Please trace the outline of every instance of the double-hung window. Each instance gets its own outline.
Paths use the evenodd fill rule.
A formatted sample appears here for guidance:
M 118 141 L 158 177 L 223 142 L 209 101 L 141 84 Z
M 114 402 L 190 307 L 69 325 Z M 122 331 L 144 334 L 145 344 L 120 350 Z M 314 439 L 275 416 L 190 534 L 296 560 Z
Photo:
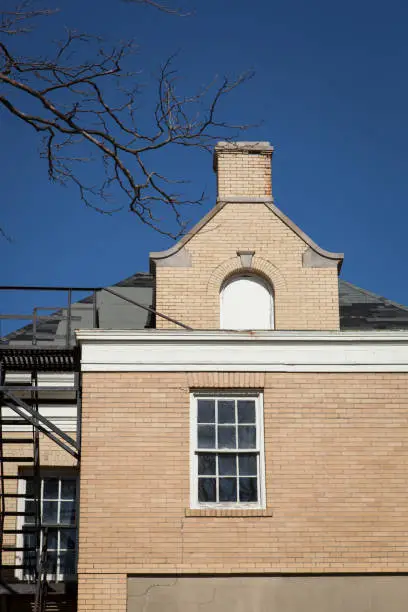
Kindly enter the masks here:
M 191 508 L 214 507 L 265 508 L 263 432 L 262 395 L 258 393 L 244 393 L 214 394 L 194 393 L 191 397 L 192 418 L 191 423 Z
M 41 477 L 41 521 L 43 528 L 48 527 L 47 564 L 47 573 L 49 580 L 64 580 L 74 577 L 76 570 L 76 541 L 77 537 L 76 530 L 77 525 L 76 514 L 77 479 L 76 473 L 66 473 L 51 472 Z M 24 542 L 23 546 L 28 549 L 22 553 L 21 561 L 25 567 L 25 577 L 29 578 L 31 574 L 29 567 L 35 568 L 35 552 L 30 550 L 35 544 L 35 537 L 31 530 L 35 518 L 27 515 L 22 526 Z M 20 491 L 26 495 L 23 501 L 25 512 L 34 513 L 33 484 L 33 479 L 22 477 Z

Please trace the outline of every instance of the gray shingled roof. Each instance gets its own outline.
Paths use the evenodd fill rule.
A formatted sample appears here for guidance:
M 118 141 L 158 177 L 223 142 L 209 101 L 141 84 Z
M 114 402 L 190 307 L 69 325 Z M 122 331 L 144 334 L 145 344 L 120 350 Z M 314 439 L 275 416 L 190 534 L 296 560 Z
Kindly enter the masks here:
M 341 330 L 401 330 L 408 329 L 408 308 L 395 302 L 356 286 L 343 280 L 339 280 L 340 323 Z
M 408 329 L 408 308 L 340 279 L 339 284 L 340 321 L 341 330 L 401 330 Z M 143 308 L 134 305 L 102 289 L 97 292 L 98 327 L 105 329 L 139 329 L 155 327 L 155 317 Z M 154 296 L 154 279 L 152 275 L 144 273 L 137 273 L 108 288 L 147 307 L 152 307 Z M 56 312 L 48 319 L 38 324 L 36 337 L 40 338 L 36 348 L 53 345 L 56 349 L 63 347 L 66 329 L 66 311 L 62 310 Z M 93 328 L 93 306 L 91 296 L 72 304 L 72 319 L 71 330 Z M 9 335 L 7 344 L 11 347 L 23 346 L 31 343 L 33 330 L 31 325 L 27 325 Z

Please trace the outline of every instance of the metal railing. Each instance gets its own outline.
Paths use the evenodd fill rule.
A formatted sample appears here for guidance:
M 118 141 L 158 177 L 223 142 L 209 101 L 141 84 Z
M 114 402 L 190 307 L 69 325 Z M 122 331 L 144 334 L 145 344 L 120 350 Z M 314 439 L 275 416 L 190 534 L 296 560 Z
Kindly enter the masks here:
M 87 329 L 94 329 L 99 327 L 99 305 L 98 301 L 101 291 L 114 296 L 123 302 L 142 309 L 157 317 L 162 318 L 180 327 L 190 330 L 191 328 L 183 323 L 129 297 L 120 293 L 121 287 L 113 289 L 109 287 L 61 287 L 39 286 L 0 286 L 0 348 L 4 347 L 71 348 L 75 345 L 75 337 L 74 330 L 78 328 Z M 25 308 L 23 314 L 14 311 Z M 7 313 L 3 303 L 7 306 Z M 58 300 L 54 299 L 57 293 Z
M 75 345 L 74 328 L 84 322 L 84 328 L 98 328 L 97 311 L 97 293 L 100 288 L 78 287 L 22 286 L 0 286 L 0 346 L 25 346 L 29 345 L 40 348 L 49 345 L 56 348 L 70 348 Z M 8 312 L 3 312 L 3 303 L 7 304 L 9 311 L 24 308 L 24 313 Z

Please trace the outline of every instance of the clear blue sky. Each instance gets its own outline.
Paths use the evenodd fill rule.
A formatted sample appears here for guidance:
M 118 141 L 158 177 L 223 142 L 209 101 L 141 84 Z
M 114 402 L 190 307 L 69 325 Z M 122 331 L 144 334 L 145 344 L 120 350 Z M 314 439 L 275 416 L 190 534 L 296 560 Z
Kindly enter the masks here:
M 342 277 L 356 284 L 408 305 L 408 286 L 405 273 L 408 213 L 408 76 L 407 2 L 368 0 L 332 2 L 325 0 L 227 0 L 185 1 L 184 6 L 197 8 L 195 15 L 187 18 L 172 17 L 115 0 L 60 0 L 61 14 L 48 20 L 40 36 L 59 39 L 63 25 L 103 35 L 113 40 L 135 37 L 141 47 L 134 64 L 148 81 L 166 56 L 178 50 L 177 64 L 185 87 L 192 90 L 219 75 L 255 69 L 255 77 L 232 95 L 222 110 L 226 119 L 263 125 L 249 130 L 242 140 L 270 140 L 275 147 L 273 163 L 273 192 L 277 205 L 323 248 L 346 253 Z M 13 238 L 13 242 L 0 241 L 1 270 L 0 284 L 109 285 L 135 272 L 148 270 L 148 251 L 167 248 L 172 242 L 139 224 L 127 211 L 108 218 L 83 207 L 74 188 L 63 189 L 47 182 L 45 163 L 37 158 L 37 142 L 30 130 L 2 112 L 0 116 L 1 224 Z M 204 206 L 187 212 L 194 223 L 214 205 L 215 179 L 209 154 L 191 151 L 188 156 L 174 152 L 162 161 L 162 168 L 175 176 L 190 179 L 197 193 L 206 188 L 208 198 Z

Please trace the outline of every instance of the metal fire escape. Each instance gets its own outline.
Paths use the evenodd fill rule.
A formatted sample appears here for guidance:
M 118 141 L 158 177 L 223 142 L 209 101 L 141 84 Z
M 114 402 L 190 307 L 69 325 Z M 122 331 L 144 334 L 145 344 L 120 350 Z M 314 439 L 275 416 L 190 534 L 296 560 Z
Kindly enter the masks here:
M 75 318 L 72 308 L 72 296 L 75 289 L 58 289 L 59 296 L 63 292 L 67 298 L 64 306 L 34 307 L 30 315 L 0 315 L 0 323 L 9 327 L 6 334 L 0 334 L 0 577 L 1 610 L 19 609 L 16 598 L 21 597 L 28 598 L 34 603 L 33 612 L 43 612 L 46 608 L 48 585 L 48 574 L 47 544 L 49 524 L 43 524 L 41 502 L 41 439 L 45 436 L 74 457 L 78 467 L 80 455 L 80 373 L 79 356 L 73 332 Z M 40 403 L 47 394 L 68 395 L 77 406 L 77 428 L 75 439 L 63 431 L 40 412 Z M 55 374 L 71 372 L 75 383 L 62 386 L 42 384 L 40 377 L 51 372 Z M 96 294 L 94 289 L 90 296 L 80 303 L 91 313 L 90 326 L 97 327 Z M 23 320 L 30 321 L 22 328 L 13 329 Z M 42 292 L 50 289 L 44 288 L 35 288 L 35 292 Z
M 0 297 L 18 291 L 17 307 L 31 302 L 25 293 L 34 292 L 36 303 L 41 302 L 41 306 L 32 306 L 29 314 L 0 314 L 0 578 L 0 612 L 18 611 L 22 608 L 16 601 L 17 596 L 29 597 L 35 612 L 45 612 L 48 591 L 56 596 L 55 585 L 46 583 L 49 575 L 49 559 L 47 553 L 47 531 L 57 527 L 44 520 L 41 493 L 41 441 L 48 438 L 73 457 L 79 468 L 81 441 L 81 381 L 79 349 L 76 345 L 74 330 L 78 328 L 87 329 L 99 327 L 100 305 L 105 303 L 107 312 L 115 312 L 131 307 L 125 324 L 134 328 L 135 307 L 142 309 L 146 320 L 143 327 L 154 327 L 155 317 L 161 317 L 185 329 L 192 328 L 157 311 L 152 307 L 134 300 L 133 288 L 146 281 L 136 279 L 134 285 L 127 282 L 135 280 L 131 277 L 111 288 L 0 287 Z M 44 396 L 53 397 L 60 394 L 76 406 L 76 435 L 74 439 L 43 414 Z M 63 379 L 62 373 L 70 373 L 70 384 L 63 386 L 46 384 L 52 376 Z M 57 293 L 59 305 L 47 305 L 42 298 L 48 292 Z M 79 514 L 78 495 L 76 513 Z M 113 324 L 118 324 L 114 316 Z

